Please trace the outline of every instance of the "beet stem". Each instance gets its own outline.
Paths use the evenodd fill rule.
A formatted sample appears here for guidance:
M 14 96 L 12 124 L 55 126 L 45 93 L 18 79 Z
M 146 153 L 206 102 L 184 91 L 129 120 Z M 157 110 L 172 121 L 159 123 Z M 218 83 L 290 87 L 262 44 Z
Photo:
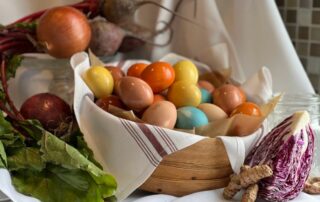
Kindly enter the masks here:
M 2 57 L 1 70 L 1 81 L 3 89 L 5 94 L 6 100 L 11 109 L 14 113 L 16 115 L 16 119 L 19 120 L 24 120 L 24 119 L 13 103 L 13 102 L 10 96 L 9 96 L 7 80 L 6 75 L 6 65 L 4 56 Z
M 85 0 L 81 2 L 69 6 L 76 8 L 77 9 L 86 9 L 86 8 L 92 13 L 97 13 L 97 12 L 99 5 L 99 0 Z M 30 22 L 35 20 L 41 17 L 48 9 L 43 9 L 45 10 L 42 10 L 24 17 L 8 25 L 8 27 L 11 27 L 18 23 L 26 22 Z

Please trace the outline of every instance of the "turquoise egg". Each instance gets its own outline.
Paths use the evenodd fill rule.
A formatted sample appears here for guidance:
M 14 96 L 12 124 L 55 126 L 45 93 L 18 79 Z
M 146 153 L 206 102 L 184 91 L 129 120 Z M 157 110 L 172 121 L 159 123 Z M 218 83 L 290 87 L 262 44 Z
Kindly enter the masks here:
M 190 106 L 186 106 L 188 107 L 182 107 L 177 110 L 177 117 L 176 128 L 185 129 L 192 129 L 195 127 L 203 126 L 208 124 L 208 119 L 204 112 L 203 112 L 197 108 Z
M 210 92 L 203 88 L 200 89 L 201 93 L 201 103 L 212 103 L 212 96 Z

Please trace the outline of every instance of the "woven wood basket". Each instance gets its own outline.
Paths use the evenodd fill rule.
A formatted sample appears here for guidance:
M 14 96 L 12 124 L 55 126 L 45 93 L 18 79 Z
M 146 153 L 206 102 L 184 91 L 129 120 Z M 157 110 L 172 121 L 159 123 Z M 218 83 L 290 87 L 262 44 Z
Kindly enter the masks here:
M 139 189 L 155 193 L 160 193 L 178 196 L 181 196 L 204 190 L 216 189 L 224 187 L 229 183 L 229 175 L 233 173 L 225 148 L 221 140 L 217 138 L 207 138 L 184 149 L 164 157 L 161 163 L 150 177 Z

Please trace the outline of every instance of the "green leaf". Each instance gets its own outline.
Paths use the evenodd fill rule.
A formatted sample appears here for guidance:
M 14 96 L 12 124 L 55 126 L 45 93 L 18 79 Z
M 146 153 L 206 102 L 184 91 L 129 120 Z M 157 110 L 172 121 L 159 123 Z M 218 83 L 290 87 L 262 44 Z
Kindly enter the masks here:
M 84 174 L 83 176 L 83 171 L 79 170 L 80 169 L 74 170 L 67 169 L 60 167 L 54 167 L 50 169 L 51 171 L 52 172 L 63 181 L 76 189 L 83 191 L 85 191 L 89 189 L 89 183 L 87 178 Z
M 8 158 L 8 167 L 10 171 L 13 171 L 23 169 L 31 169 L 39 171 L 43 170 L 45 168 L 45 164 L 41 159 L 41 157 L 40 152 L 38 148 L 25 147 L 25 148 L 20 149 L 12 155 L 11 154 Z
M 14 129 L 11 124 L 11 123 L 7 121 L 4 117 L 3 112 L 0 111 L 0 135 L 2 134 L 11 133 L 12 133 L 12 132 Z
M 71 169 L 79 169 L 87 172 L 92 177 L 99 187 L 100 192 L 104 198 L 114 195 L 117 185 L 114 177 L 106 173 L 82 155 L 78 150 L 71 146 L 67 144 L 58 138 L 48 133 L 46 133 L 42 138 L 40 143 L 41 147 L 40 150 L 42 153 L 42 159 L 46 162 L 48 162 L 56 165 L 60 165 L 64 168 Z
M 6 76 L 8 81 L 11 78 L 15 77 L 16 71 L 19 66 L 20 66 L 23 59 L 24 58 L 20 55 L 15 55 L 11 57 L 7 65 L 6 72 Z
M 5 103 L 6 102 L 5 97 L 6 99 L 4 91 L 1 84 L 0 85 L 0 100 L 4 102 Z
M 15 27 L 19 28 L 28 29 L 32 31 L 36 29 L 37 23 L 35 22 L 23 22 L 15 24 Z
M 42 126 L 40 122 L 37 120 L 24 120 L 19 122 L 19 126 L 22 127 L 29 137 L 31 137 L 35 140 L 37 141 L 41 140 L 42 136 L 47 132 Z
M 70 145 L 74 147 L 84 156 L 90 161 L 95 164 L 95 165 L 101 169 L 102 169 L 102 166 L 95 160 L 93 152 L 88 146 L 84 139 L 83 135 L 79 129 L 78 127 L 78 129 L 72 132 L 69 136 L 65 137 L 59 137 L 66 142 Z
M 7 166 L 7 158 L 5 150 L 3 145 L 1 141 L 0 142 L 0 168 L 6 168 Z
M 0 110 L 0 142 L 1 140 L 3 144 L 5 149 L 6 149 L 7 153 L 12 149 L 20 148 L 25 146 L 24 141 L 24 137 L 13 128 L 10 122 L 7 121 L 4 117 L 2 112 Z
M 40 172 L 32 170 L 23 170 L 14 173 L 13 178 L 13 183 L 17 190 L 25 194 L 30 195 L 39 199 L 43 202 L 69 202 L 73 201 L 78 202 L 103 202 L 104 200 L 101 196 L 101 191 L 99 186 L 95 182 L 92 178 L 87 172 L 79 170 L 71 170 L 64 168 L 58 168 L 54 166 L 49 166 L 49 168 Z M 64 173 L 73 183 L 78 183 L 77 181 L 81 180 L 81 182 L 86 181 L 88 182 L 84 185 L 88 188 L 86 190 L 75 188 L 75 186 L 70 185 L 70 180 L 67 184 L 65 179 L 62 179 L 63 175 L 60 173 Z

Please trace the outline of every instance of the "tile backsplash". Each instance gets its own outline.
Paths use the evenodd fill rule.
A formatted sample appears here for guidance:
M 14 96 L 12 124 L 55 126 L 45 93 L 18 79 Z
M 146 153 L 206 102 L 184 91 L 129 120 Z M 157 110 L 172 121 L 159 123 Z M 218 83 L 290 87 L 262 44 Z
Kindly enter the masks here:
M 276 0 L 279 10 L 288 31 L 290 37 L 295 47 L 301 61 L 313 85 L 317 92 L 320 92 L 320 0 Z

